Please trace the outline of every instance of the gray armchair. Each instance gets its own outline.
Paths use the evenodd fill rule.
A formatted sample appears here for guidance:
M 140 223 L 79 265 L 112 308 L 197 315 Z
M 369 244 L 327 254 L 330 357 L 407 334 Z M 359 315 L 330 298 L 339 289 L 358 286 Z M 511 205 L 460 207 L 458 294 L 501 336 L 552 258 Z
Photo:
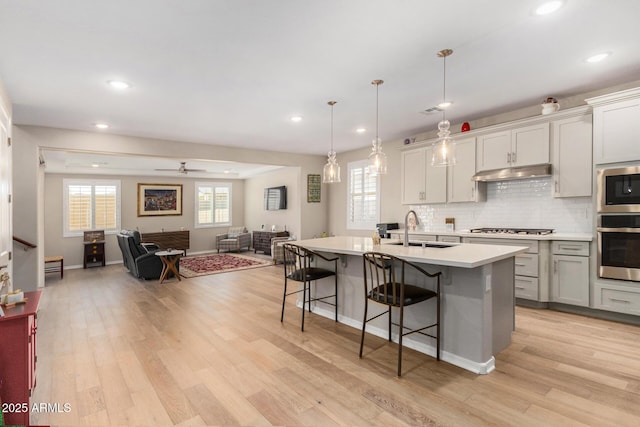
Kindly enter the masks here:
M 224 234 L 217 234 L 215 242 L 215 247 L 219 253 L 221 249 L 229 251 L 236 251 L 240 252 L 243 248 L 250 249 L 251 245 L 251 235 L 244 226 L 240 227 L 230 227 L 228 232 Z

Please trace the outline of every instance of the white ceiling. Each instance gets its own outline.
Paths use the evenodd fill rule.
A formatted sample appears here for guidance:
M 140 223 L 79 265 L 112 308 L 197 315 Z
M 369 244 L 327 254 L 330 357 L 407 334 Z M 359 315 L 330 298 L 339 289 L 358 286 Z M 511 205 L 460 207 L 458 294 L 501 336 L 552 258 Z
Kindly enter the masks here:
M 0 75 L 14 104 L 14 123 L 93 131 L 93 123 L 105 121 L 112 127 L 104 132 L 153 138 L 301 153 L 326 154 L 330 141 L 330 100 L 338 101 L 334 111 L 334 144 L 337 152 L 368 146 L 375 133 L 376 91 L 370 80 L 385 79 L 380 89 L 380 137 L 384 140 L 399 139 L 435 128 L 442 115 L 418 113 L 442 101 L 442 61 L 435 53 L 447 47 L 455 51 L 447 60 L 447 97 L 455 103 L 447 110 L 447 116 L 454 124 L 539 103 L 548 96 L 562 98 L 592 90 L 640 79 L 640 0 L 566 0 L 564 7 L 552 15 L 535 16 L 532 12 L 543 0 L 401 0 L 271 0 L 154 0 L 66 1 L 0 0 Z M 105 82 L 119 78 L 134 85 L 124 92 L 111 89 Z M 586 57 L 604 51 L 612 53 L 604 62 L 587 64 Z M 303 115 L 301 123 L 291 123 L 291 115 Z M 363 136 L 354 132 L 359 126 L 369 129 Z

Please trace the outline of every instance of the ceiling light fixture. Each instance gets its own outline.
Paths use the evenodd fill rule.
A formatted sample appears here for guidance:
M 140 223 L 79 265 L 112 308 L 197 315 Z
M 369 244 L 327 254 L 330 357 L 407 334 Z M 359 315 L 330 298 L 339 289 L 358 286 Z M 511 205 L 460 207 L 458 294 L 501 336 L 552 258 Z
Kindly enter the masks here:
M 445 109 L 451 106 L 452 102 L 446 101 L 445 101 L 438 104 L 437 107 L 441 109 Z
M 433 153 L 431 163 L 432 166 L 440 166 L 455 165 L 455 142 L 450 136 L 450 122 L 445 117 L 445 112 L 443 109 L 442 114 L 442 121 L 440 121 L 438 125 L 439 133 L 438 131 L 439 140 L 433 144 Z M 446 99 L 446 57 L 450 56 L 453 52 L 451 49 L 445 49 L 438 52 L 436 56 L 443 58 L 443 104 Z
M 323 183 L 337 183 L 341 182 L 340 173 L 340 167 L 336 160 L 336 153 L 333 148 L 333 107 L 338 102 L 334 101 L 329 101 L 327 104 L 331 106 L 331 141 L 330 150 L 328 154 L 328 158 L 327 163 L 324 167 L 323 172 Z
M 376 135 L 372 145 L 373 145 L 372 150 L 369 156 L 370 169 L 370 173 L 375 174 L 387 174 L 387 156 L 382 150 L 382 144 L 378 134 L 379 112 L 379 86 L 385 82 L 382 80 L 373 80 L 371 83 L 376 86 Z
M 586 59 L 586 61 L 590 63 L 594 63 L 599 62 L 607 58 L 610 54 L 606 52 L 605 53 L 601 53 L 591 56 Z
M 291 119 L 291 121 L 296 123 L 302 121 L 302 116 L 292 116 Z
M 556 11 L 563 5 L 563 1 L 559 0 L 556 0 L 552 1 L 546 2 L 542 4 L 537 8 L 536 7 L 535 14 L 538 15 L 546 15 L 552 13 Z
M 130 88 L 131 86 L 130 84 L 124 81 L 116 80 L 110 80 L 106 82 L 113 88 L 121 90 Z
M 94 126 L 99 129 L 107 129 L 111 126 L 105 123 L 95 123 Z
M 366 131 L 366 129 L 364 128 L 357 128 L 356 131 L 359 134 L 365 133 Z

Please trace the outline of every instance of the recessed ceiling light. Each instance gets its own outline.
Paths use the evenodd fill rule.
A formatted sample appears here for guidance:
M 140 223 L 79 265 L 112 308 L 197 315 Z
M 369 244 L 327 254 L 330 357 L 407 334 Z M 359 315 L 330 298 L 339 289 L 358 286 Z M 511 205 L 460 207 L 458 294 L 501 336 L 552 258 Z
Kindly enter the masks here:
M 357 128 L 356 131 L 357 133 L 361 134 L 366 132 L 366 129 L 364 128 Z
M 94 168 L 98 168 L 100 165 L 97 163 L 92 163 L 91 167 L 92 166 Z
M 104 123 L 95 123 L 94 126 L 99 129 L 108 129 L 110 126 L 108 124 Z
M 546 15 L 552 13 L 556 11 L 563 5 L 563 1 L 559 0 L 555 0 L 553 1 L 549 1 L 542 4 L 537 8 L 535 10 L 535 14 L 538 15 Z
M 591 56 L 586 59 L 587 62 L 592 63 L 600 62 L 601 61 L 608 57 L 611 54 L 607 52 L 603 53 L 601 53 Z
M 452 102 L 448 101 L 444 101 L 446 102 L 439 103 L 437 106 L 438 108 L 445 109 L 451 106 Z
M 297 122 L 295 123 L 302 121 L 302 116 L 292 116 L 291 119 L 292 122 Z
M 124 81 L 116 80 L 110 80 L 106 82 L 113 88 L 118 89 L 127 89 L 131 87 L 132 86 L 128 83 Z
M 226 169 L 222 172 L 225 174 L 228 174 L 232 172 L 230 171 L 232 170 Z

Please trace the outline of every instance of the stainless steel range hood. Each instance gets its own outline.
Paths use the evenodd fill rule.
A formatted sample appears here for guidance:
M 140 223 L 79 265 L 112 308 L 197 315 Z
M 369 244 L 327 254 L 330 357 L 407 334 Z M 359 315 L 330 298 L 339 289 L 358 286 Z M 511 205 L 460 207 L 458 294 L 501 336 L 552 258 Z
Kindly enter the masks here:
M 539 164 L 541 165 L 526 166 L 485 171 L 479 172 L 473 176 L 472 180 L 484 182 L 512 180 L 548 176 L 552 175 L 552 169 L 551 164 Z

